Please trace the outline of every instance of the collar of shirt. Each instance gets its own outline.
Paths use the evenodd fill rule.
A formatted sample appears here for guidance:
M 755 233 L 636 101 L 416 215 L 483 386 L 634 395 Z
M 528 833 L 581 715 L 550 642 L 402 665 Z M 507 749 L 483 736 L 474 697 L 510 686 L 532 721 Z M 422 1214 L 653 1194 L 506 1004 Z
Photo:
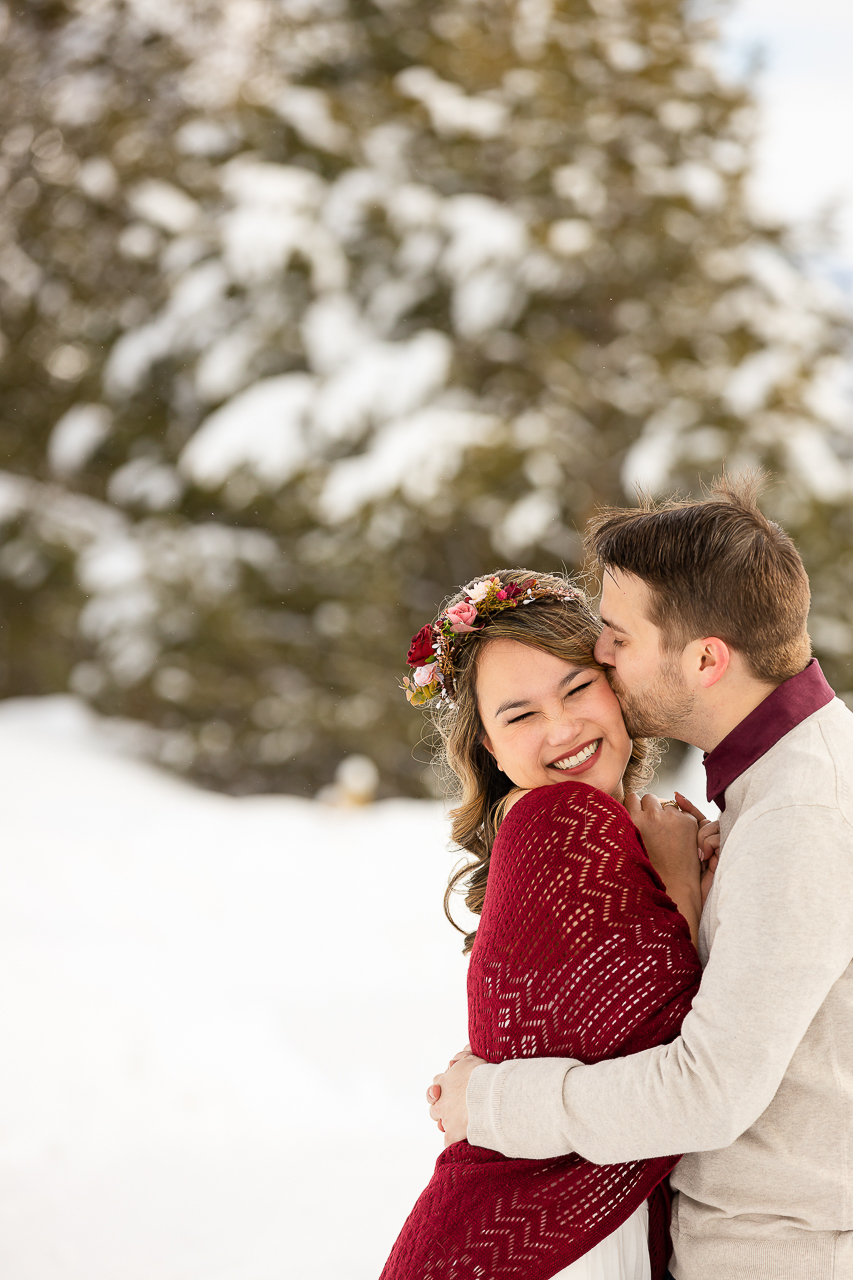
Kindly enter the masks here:
M 809 716 L 832 701 L 835 695 L 825 678 L 816 659 L 812 659 L 803 671 L 779 685 L 704 758 L 707 781 L 707 798 L 718 806 L 721 812 L 725 809 L 725 789 L 776 744 L 784 736 Z

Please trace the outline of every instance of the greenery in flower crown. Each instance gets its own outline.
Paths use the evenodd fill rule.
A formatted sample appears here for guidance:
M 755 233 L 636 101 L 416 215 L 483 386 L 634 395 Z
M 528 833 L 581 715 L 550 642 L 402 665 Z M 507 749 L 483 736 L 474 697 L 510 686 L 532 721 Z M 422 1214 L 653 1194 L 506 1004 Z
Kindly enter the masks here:
M 504 610 L 532 603 L 541 598 L 567 598 L 576 593 L 569 587 L 559 590 L 552 587 L 540 587 L 535 577 L 516 583 L 502 584 L 498 577 L 493 576 L 474 582 L 467 587 L 463 599 L 445 609 L 432 624 L 426 624 L 413 636 L 406 659 L 412 671 L 401 681 L 408 700 L 414 706 L 425 705 L 438 696 L 454 704 L 455 686 L 453 671 L 453 655 L 460 645 L 465 643 L 470 635 L 483 629 L 489 617 Z

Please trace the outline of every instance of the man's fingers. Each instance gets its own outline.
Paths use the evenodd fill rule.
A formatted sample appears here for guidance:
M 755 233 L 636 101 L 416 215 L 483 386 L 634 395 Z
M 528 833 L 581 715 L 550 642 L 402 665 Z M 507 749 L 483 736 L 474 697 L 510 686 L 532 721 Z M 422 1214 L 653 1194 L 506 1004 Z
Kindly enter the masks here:
M 715 873 L 719 859 L 718 855 L 714 854 L 705 864 L 700 884 L 700 889 L 703 909 L 708 896 L 713 886 L 715 878 Z
M 682 811 L 690 814 L 696 819 L 700 826 L 708 823 L 709 819 L 690 801 L 680 793 L 676 791 L 674 794 L 679 807 Z

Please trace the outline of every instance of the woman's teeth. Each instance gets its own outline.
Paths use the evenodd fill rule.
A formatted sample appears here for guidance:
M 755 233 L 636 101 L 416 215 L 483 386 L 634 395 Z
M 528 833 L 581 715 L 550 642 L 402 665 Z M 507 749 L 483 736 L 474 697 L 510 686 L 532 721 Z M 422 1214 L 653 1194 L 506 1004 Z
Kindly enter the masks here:
M 601 741 L 600 739 L 590 744 L 577 754 L 554 762 L 554 767 L 563 770 L 575 767 L 589 759 L 597 750 L 600 745 Z

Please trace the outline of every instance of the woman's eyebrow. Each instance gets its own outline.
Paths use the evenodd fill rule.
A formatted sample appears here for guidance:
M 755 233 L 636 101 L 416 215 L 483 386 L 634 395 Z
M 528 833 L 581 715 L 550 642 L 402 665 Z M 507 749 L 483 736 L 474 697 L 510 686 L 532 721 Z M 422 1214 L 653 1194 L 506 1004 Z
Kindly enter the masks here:
M 493 714 L 494 714 L 494 718 L 498 718 L 500 715 L 509 710 L 516 709 L 529 705 L 529 700 L 521 700 L 519 701 L 502 703 Z
M 497 708 L 493 714 L 495 719 L 507 711 L 521 708 L 530 704 L 530 698 L 516 701 L 510 701 L 503 703 Z M 580 666 L 566 674 L 556 687 L 558 692 L 573 681 L 580 674 L 590 668 Z

